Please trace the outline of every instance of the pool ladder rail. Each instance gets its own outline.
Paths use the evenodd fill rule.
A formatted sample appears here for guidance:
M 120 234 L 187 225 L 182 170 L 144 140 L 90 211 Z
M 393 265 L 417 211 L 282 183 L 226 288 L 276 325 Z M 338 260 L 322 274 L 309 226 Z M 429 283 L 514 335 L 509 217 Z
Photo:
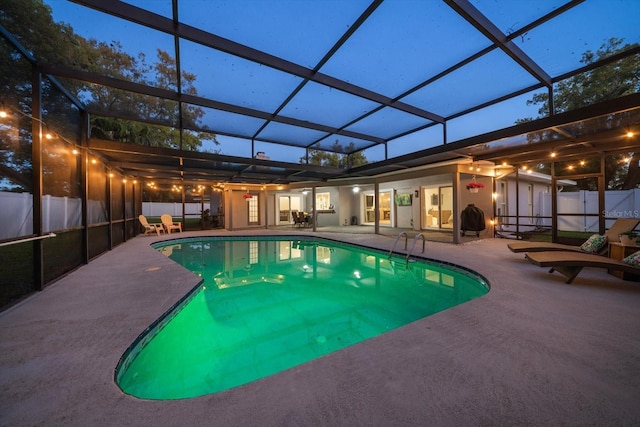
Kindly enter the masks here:
M 422 239 L 422 253 L 424 253 L 426 240 L 423 234 L 419 233 L 414 237 L 412 245 L 409 251 L 407 252 L 405 260 L 406 260 L 406 266 L 408 266 L 409 258 L 415 247 L 418 240 Z M 408 236 L 406 232 L 399 233 L 394 242 L 390 251 L 389 250 L 388 258 L 390 259 L 393 252 L 398 242 L 403 235 L 405 238 L 405 245 L 404 250 L 407 251 L 407 246 Z

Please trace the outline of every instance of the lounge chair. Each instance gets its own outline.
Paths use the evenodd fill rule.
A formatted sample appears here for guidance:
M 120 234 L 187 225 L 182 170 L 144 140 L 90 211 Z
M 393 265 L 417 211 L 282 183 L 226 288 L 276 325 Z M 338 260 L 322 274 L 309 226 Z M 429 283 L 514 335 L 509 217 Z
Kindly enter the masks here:
M 564 275 L 568 279 L 565 283 L 571 283 L 584 267 L 605 268 L 609 270 L 618 271 L 631 274 L 635 277 L 631 280 L 640 280 L 640 267 L 633 266 L 622 261 L 595 254 L 582 253 L 573 251 L 549 251 L 547 252 L 534 252 L 525 254 L 525 258 L 530 262 L 541 267 L 550 267 L 550 273 L 556 271 Z
M 148 222 L 147 218 L 143 215 L 139 215 L 139 221 L 144 228 L 145 230 L 144 234 L 147 235 L 155 232 L 158 235 L 165 232 L 162 224 L 158 224 L 154 223 L 152 224 Z
M 177 231 L 182 232 L 182 224 L 179 222 L 173 222 L 171 215 L 167 214 L 162 214 L 161 217 L 162 224 L 169 235 L 172 231 Z
M 581 246 L 577 246 L 548 242 L 523 242 L 519 241 L 507 244 L 510 250 L 515 253 L 528 252 L 564 251 L 584 252 L 581 248 Z M 607 242 L 620 242 L 619 234 L 620 234 L 626 231 L 630 231 L 636 228 L 640 222 L 640 219 L 630 218 L 618 218 L 611 227 L 604 235 L 607 237 Z M 607 247 L 606 243 L 603 249 L 598 253 L 606 253 Z

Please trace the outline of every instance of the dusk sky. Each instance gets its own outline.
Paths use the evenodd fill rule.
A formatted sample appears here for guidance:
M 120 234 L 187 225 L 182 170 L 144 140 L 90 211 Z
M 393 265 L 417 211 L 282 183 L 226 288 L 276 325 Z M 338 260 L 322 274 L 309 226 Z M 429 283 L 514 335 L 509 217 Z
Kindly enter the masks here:
M 397 0 L 384 2 L 373 14 L 321 68 L 320 72 L 394 98 L 492 43 L 443 2 L 432 0 Z M 238 0 L 224 1 L 182 0 L 179 4 L 179 21 L 312 69 L 371 2 L 361 0 L 339 1 L 286 1 Z M 588 0 L 569 11 L 515 39 L 515 43 L 552 78 L 579 67 L 582 54 L 588 50 L 595 51 L 610 37 L 622 38 L 628 43 L 640 43 L 640 0 Z M 181 41 L 182 69 L 197 74 L 196 87 L 200 96 L 272 113 L 299 83 L 301 78 L 187 41 Z M 535 79 L 500 50 L 494 50 L 460 69 L 406 96 L 400 100 L 445 117 L 537 83 Z M 130 53 L 144 52 L 149 60 L 155 60 L 157 48 L 173 54 L 173 37 L 61 0 L 45 0 L 52 7 L 55 20 L 69 23 L 79 35 L 107 42 L 117 40 Z M 280 113 L 285 116 L 340 127 L 376 107 L 375 103 L 310 81 Z M 516 119 L 537 116 L 538 106 L 525 106 L 537 90 L 450 121 L 447 126 L 448 142 L 513 125 Z M 564 1 L 540 0 L 471 0 L 473 4 L 502 31 L 509 34 L 563 5 Z M 406 130 L 430 123 L 426 119 L 391 108 L 387 108 L 346 129 L 390 139 Z M 435 126 L 388 142 L 390 157 L 442 144 L 442 126 Z M 213 129 L 224 123 L 221 130 L 250 136 L 261 127 L 263 120 L 208 109 L 203 123 Z M 323 136 L 322 132 L 271 122 L 258 137 L 281 139 L 302 146 Z M 275 160 L 296 162 L 306 151 L 302 148 L 257 142 L 254 151 L 264 151 Z M 219 135 L 220 150 L 227 155 L 250 156 L 250 143 Z M 128 3 L 171 18 L 171 0 L 141 0 Z M 381 160 L 385 154 L 380 146 L 364 151 L 369 160 Z M 337 139 L 333 134 L 323 146 L 327 146 Z M 341 137 L 341 144 L 348 144 L 351 138 Z M 367 141 L 356 141 L 361 146 Z

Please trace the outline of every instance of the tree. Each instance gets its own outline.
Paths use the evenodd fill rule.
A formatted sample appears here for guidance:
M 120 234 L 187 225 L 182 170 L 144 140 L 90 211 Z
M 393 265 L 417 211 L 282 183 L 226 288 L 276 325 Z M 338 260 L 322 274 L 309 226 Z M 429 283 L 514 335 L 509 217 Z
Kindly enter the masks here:
M 309 164 L 340 168 L 346 169 L 352 167 L 367 164 L 368 160 L 362 151 L 356 151 L 355 142 L 350 142 L 345 148 L 336 140 L 332 146 L 330 151 L 326 151 L 318 149 L 313 149 L 309 150 Z M 300 157 L 300 163 L 306 163 L 306 157 Z
M 124 51 L 118 42 L 107 43 L 81 37 L 67 24 L 53 22 L 51 7 L 38 0 L 3 0 L 0 12 L 0 22 L 39 62 L 54 65 L 59 64 L 124 80 L 175 91 L 178 86 L 176 61 L 166 52 L 158 49 L 156 61 L 150 65 L 143 54 L 133 55 Z M 72 80 L 64 80 L 65 88 L 85 102 L 95 111 L 117 111 L 134 118 L 158 122 L 166 122 L 167 126 L 121 121 L 106 117 L 92 117 L 92 129 L 100 136 L 119 135 L 126 142 L 191 150 L 200 148 L 204 139 L 217 143 L 214 133 L 183 132 L 180 146 L 180 132 L 176 130 L 179 105 L 174 101 L 166 100 Z M 10 60 L 0 62 L 0 73 L 4 80 L 0 85 L 5 98 L 9 93 L 14 100 L 25 100 L 26 107 L 30 102 L 30 78 L 28 73 L 16 73 L 15 69 L 28 67 L 28 63 L 6 43 L 0 43 L 0 55 Z M 199 129 L 204 112 L 200 107 L 183 105 L 182 112 L 182 125 L 188 129 Z M 198 95 L 195 86 L 196 77 L 193 73 L 181 72 L 181 88 L 184 93 Z M 49 84 L 45 84 L 42 97 L 51 103 L 54 98 Z
M 83 101 L 92 109 L 98 111 L 117 111 L 131 117 L 158 122 L 165 122 L 168 126 L 152 125 L 141 122 L 93 116 L 91 122 L 91 133 L 93 137 L 150 146 L 174 148 L 197 151 L 205 139 L 218 143 L 214 134 L 201 132 L 183 131 L 181 140 L 179 130 L 175 127 L 179 114 L 177 102 L 100 86 L 90 86 L 78 92 L 84 94 Z M 165 51 L 157 49 L 157 63 L 148 64 L 144 55 L 139 54 L 137 58 L 123 51 L 119 43 L 114 42 L 107 46 L 104 42 L 100 43 L 94 40 L 89 40 L 87 50 L 99 53 L 92 64 L 100 64 L 101 72 L 116 77 L 170 90 L 177 90 L 177 70 L 176 61 Z M 197 128 L 205 112 L 200 108 L 183 104 L 182 113 L 183 128 Z M 189 94 L 198 94 L 194 84 L 196 77 L 193 73 L 182 72 L 182 92 Z
M 561 113 L 605 101 L 640 92 L 640 57 L 633 55 L 623 59 L 574 76 L 558 83 L 553 89 L 554 113 Z M 609 189 L 631 189 L 640 186 L 640 152 L 614 155 L 605 164 L 605 177 Z M 638 46 L 638 44 L 629 44 L 623 45 L 623 39 L 611 38 L 604 43 L 596 52 L 586 51 L 582 56 L 581 63 L 589 65 L 621 52 Z M 589 122 L 590 127 L 595 126 L 599 129 L 608 129 L 623 128 L 627 114 L 619 114 L 614 117 L 610 116 L 595 119 Z M 538 118 L 548 116 L 550 112 L 548 93 L 538 93 L 533 96 L 531 100 L 527 101 L 527 105 L 540 105 Z M 530 143 L 546 140 L 550 140 L 551 136 L 545 131 L 528 135 Z M 531 118 L 526 118 L 517 121 L 520 123 L 532 120 Z

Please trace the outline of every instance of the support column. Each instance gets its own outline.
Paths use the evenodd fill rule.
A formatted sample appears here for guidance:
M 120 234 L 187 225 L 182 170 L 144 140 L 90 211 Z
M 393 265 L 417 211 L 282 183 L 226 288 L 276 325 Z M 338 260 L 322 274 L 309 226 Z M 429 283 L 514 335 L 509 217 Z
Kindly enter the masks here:
M 80 143 L 82 148 L 80 156 L 80 163 L 79 167 L 80 171 L 80 181 L 81 207 L 82 235 L 82 253 L 81 255 L 83 264 L 88 264 L 89 258 L 88 205 L 87 201 L 89 197 L 88 192 L 88 168 L 89 156 L 88 149 L 89 115 L 85 111 L 81 111 L 81 129 L 80 133 L 81 137 Z
M 380 234 L 380 228 L 379 221 L 380 217 L 379 212 L 379 183 L 375 181 L 374 186 L 374 233 L 376 234 Z
M 33 204 L 33 234 L 36 236 L 41 236 L 43 232 L 42 221 L 42 207 L 43 177 L 42 154 L 42 135 L 43 129 L 41 117 L 42 106 L 41 105 L 41 74 L 34 68 L 32 74 L 32 158 L 33 180 L 32 184 Z M 34 289 L 38 291 L 42 290 L 44 286 L 44 268 L 43 239 L 38 239 L 33 241 L 33 275 Z

